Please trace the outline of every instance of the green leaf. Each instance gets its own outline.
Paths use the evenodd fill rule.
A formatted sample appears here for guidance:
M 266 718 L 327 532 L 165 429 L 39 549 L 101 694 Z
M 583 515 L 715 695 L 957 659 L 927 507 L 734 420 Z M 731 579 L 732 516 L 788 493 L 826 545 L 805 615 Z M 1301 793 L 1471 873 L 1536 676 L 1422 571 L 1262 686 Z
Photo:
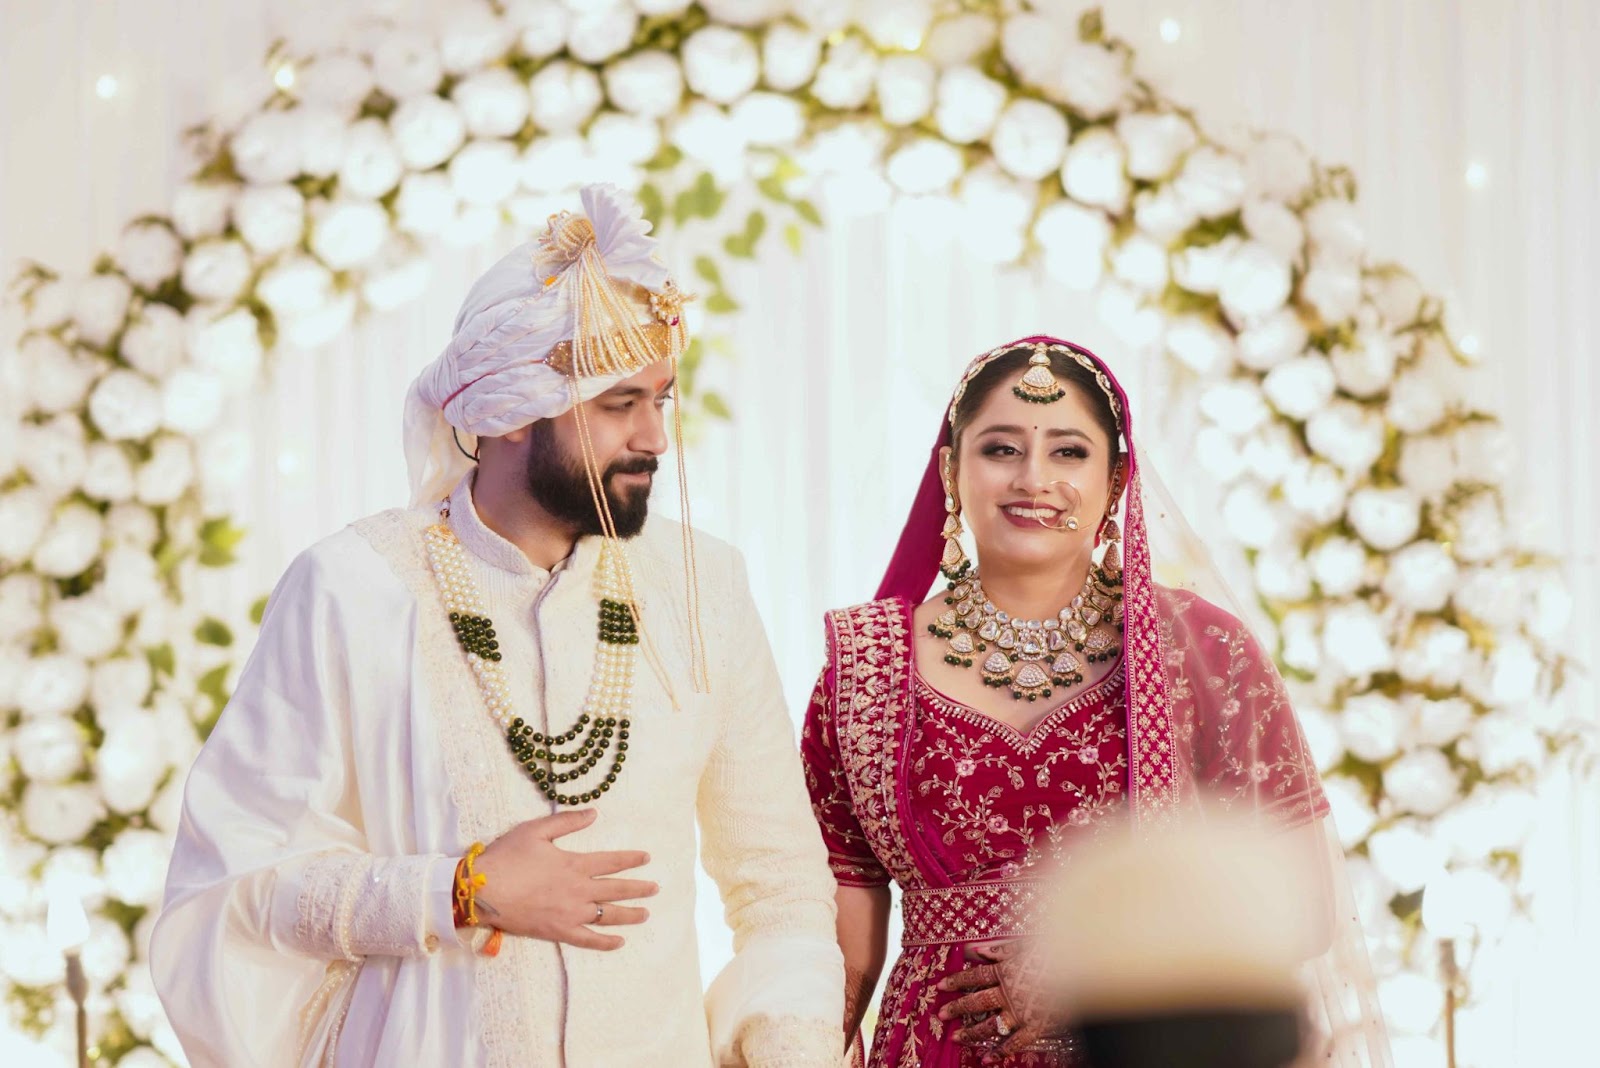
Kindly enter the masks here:
M 794 201 L 793 205 L 797 213 L 807 222 L 814 226 L 821 227 L 823 220 L 820 212 L 812 202 L 804 199 Z
M 725 401 L 716 392 L 708 391 L 702 397 L 702 402 L 707 412 L 714 417 L 726 420 L 731 420 L 732 414 Z
M 739 305 L 728 293 L 719 291 L 707 298 L 706 307 L 709 312 L 716 314 L 729 314 L 739 310 Z
M 749 246 L 753 247 L 764 235 L 767 223 L 765 214 L 758 210 L 752 210 L 747 217 L 744 234 Z
M 761 194 L 778 203 L 789 203 L 789 197 L 784 187 L 782 179 L 776 174 L 771 174 L 757 181 L 757 187 Z
M 173 647 L 169 642 L 146 649 L 146 655 L 154 674 L 158 677 L 165 675 L 170 678 L 175 673 L 175 655 Z
M 264 596 L 253 603 L 250 609 L 249 616 L 251 623 L 257 626 L 261 624 L 268 601 L 268 597 Z
M 231 629 L 223 622 L 212 617 L 207 617 L 195 628 L 195 639 L 203 644 L 226 647 L 233 643 L 233 635 Z
M 675 225 L 681 227 L 694 215 L 695 211 L 694 195 L 692 190 L 686 190 L 679 193 L 674 199 L 672 212 Z
M 703 172 L 697 177 L 692 191 L 694 195 L 698 215 L 707 218 L 713 218 L 721 209 L 725 196 L 717 187 L 714 177 L 708 172 Z
M 790 223 L 785 226 L 783 233 L 784 238 L 792 253 L 799 255 L 802 250 L 803 237 L 801 229 L 797 224 Z
M 651 222 L 653 230 L 659 230 L 665 214 L 666 207 L 661 191 L 652 183 L 643 183 L 638 194 L 645 218 Z
M 203 566 L 212 567 L 226 566 L 237 560 L 234 550 L 244 538 L 246 532 L 241 528 L 235 526 L 225 517 L 207 521 L 201 526 L 199 534 L 202 546 L 198 560 Z
M 198 681 L 197 688 L 200 693 L 210 697 L 220 706 L 225 704 L 228 696 L 225 687 L 226 679 L 230 668 L 229 664 L 223 664 L 205 673 Z
M 724 284 L 718 267 L 715 261 L 708 255 L 699 255 L 694 261 L 694 267 L 697 274 L 702 278 L 719 288 Z
M 652 159 L 644 164 L 644 169 L 651 171 L 665 171 L 677 166 L 683 158 L 683 152 L 673 144 L 665 144 Z

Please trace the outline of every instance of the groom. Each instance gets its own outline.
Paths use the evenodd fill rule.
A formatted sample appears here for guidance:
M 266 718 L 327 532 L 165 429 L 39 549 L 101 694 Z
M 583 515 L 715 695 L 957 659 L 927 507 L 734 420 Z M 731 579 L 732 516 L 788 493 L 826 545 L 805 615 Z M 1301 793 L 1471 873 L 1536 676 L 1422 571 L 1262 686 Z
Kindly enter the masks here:
M 418 377 L 407 398 L 406 446 L 413 506 L 365 519 L 302 552 L 277 586 L 234 696 L 191 772 L 164 908 L 150 945 L 156 986 L 194 1065 L 835 1066 L 842 1046 L 842 965 L 834 938 L 833 883 L 813 820 L 774 666 L 737 552 L 720 542 L 646 513 L 685 336 L 677 294 L 634 203 L 604 185 L 583 190 L 584 213 L 554 216 L 546 233 L 495 264 L 470 290 L 446 351 Z M 738 952 L 702 999 L 693 916 L 697 853 L 720 888 Z

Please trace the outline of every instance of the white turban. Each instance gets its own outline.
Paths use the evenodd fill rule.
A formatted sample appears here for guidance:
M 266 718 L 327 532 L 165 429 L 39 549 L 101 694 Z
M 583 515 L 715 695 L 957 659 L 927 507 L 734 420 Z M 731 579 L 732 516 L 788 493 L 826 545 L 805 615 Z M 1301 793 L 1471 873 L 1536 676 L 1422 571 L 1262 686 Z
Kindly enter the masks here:
M 468 436 L 467 449 L 476 436 L 499 436 L 565 412 L 575 403 L 570 377 L 547 362 L 555 345 L 575 337 L 577 310 L 573 294 L 581 261 L 553 262 L 538 240 L 514 248 L 475 282 L 459 310 L 452 338 L 440 356 L 422 370 L 407 392 L 404 417 L 404 446 L 414 506 L 444 498 L 472 464 L 455 442 L 452 427 Z M 654 292 L 668 285 L 668 271 L 655 255 L 657 244 L 638 202 L 613 185 L 589 185 L 580 191 L 583 213 L 593 227 L 596 251 L 609 278 Z M 614 374 L 579 378 L 578 392 L 584 401 L 608 390 L 626 375 Z

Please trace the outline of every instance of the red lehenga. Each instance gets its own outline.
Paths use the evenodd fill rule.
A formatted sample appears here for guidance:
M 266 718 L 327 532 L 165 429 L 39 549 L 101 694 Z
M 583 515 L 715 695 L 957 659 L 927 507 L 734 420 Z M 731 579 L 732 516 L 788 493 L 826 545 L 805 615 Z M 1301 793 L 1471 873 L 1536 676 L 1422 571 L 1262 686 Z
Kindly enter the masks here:
M 1147 525 L 1143 483 L 1126 395 L 1098 357 L 1073 344 L 1036 336 L 992 350 L 973 362 L 956 394 L 989 360 L 1018 347 L 1061 349 L 1095 372 L 1118 415 L 1128 479 L 1123 497 L 1123 659 L 1109 675 L 1046 716 L 1026 736 L 933 690 L 914 669 L 912 610 L 931 587 L 940 559 L 944 513 L 938 451 L 951 442 L 948 418 L 935 444 L 911 513 L 876 601 L 827 615 L 828 659 L 803 724 L 802 749 L 813 805 L 838 883 L 857 886 L 897 884 L 901 891 L 903 947 L 886 984 L 869 1058 L 870 1068 L 976 1068 L 986 1051 L 955 1043 L 956 1024 L 938 1020 L 939 1007 L 958 996 L 937 991 L 939 979 L 962 968 L 967 945 L 1026 934 L 1041 868 L 1071 863 L 1070 849 L 1114 811 L 1127 811 L 1135 825 L 1155 824 L 1201 799 L 1302 833 L 1326 858 L 1326 894 L 1300 907 L 1325 920 L 1329 940 L 1302 966 L 1310 1061 L 1340 1068 L 1382 1068 L 1392 1063 L 1328 808 L 1285 689 L 1271 659 L 1236 616 L 1195 591 L 1205 552 L 1159 492 L 1157 521 Z M 1075 1068 L 1081 1061 L 1070 1037 L 1045 1041 L 1004 1059 L 1007 1068 Z M 1152 543 L 1184 579 L 1182 589 L 1155 584 Z

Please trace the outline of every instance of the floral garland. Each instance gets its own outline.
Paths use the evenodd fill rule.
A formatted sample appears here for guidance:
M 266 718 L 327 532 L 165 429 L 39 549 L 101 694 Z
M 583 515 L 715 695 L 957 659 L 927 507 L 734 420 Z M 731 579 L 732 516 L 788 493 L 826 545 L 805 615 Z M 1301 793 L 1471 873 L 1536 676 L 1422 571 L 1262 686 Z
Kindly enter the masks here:
M 278 340 L 310 346 L 335 338 L 359 310 L 399 306 L 427 285 L 429 243 L 481 243 L 504 222 L 535 226 L 578 183 L 605 179 L 638 190 L 656 222 L 721 221 L 726 189 L 751 181 L 770 204 L 731 223 L 720 252 L 750 258 L 777 222 L 792 248 L 823 214 L 877 209 L 894 199 L 964 233 L 972 254 L 1001 264 L 1030 258 L 1063 287 L 1097 291 L 1101 314 L 1128 347 L 1164 351 L 1192 373 L 1203 424 L 1194 450 L 1223 490 L 1223 519 L 1246 551 L 1347 847 L 1392 1026 L 1420 1036 L 1437 1030 L 1436 937 L 1493 936 L 1520 903 L 1519 850 L 1532 825 L 1532 784 L 1564 737 L 1562 724 L 1535 716 L 1562 682 L 1556 644 L 1569 603 L 1557 568 L 1521 548 L 1500 492 L 1512 451 L 1495 418 L 1468 405 L 1441 306 L 1403 268 L 1371 262 L 1353 205 L 1354 181 L 1280 135 L 1222 142 L 1136 76 L 1131 49 L 1106 35 L 1096 10 L 1066 20 L 1005 0 L 895 0 L 852 6 L 808 0 L 659 0 L 565 5 L 554 0 L 465 0 L 424 26 L 363 25 L 341 49 L 293 59 L 274 54 L 278 89 L 195 135 L 204 162 L 165 214 L 134 221 L 88 277 L 69 283 L 36 266 L 18 281 L 26 328 L 16 348 L 17 447 L 0 455 L 0 955 L 11 1025 L 60 1050 L 71 1025 L 42 925 L 46 886 L 84 898 L 93 916 L 84 958 L 102 1055 L 137 1065 L 182 1061 L 143 964 L 187 765 L 228 694 L 233 621 L 197 617 L 187 596 L 199 567 L 228 565 L 240 535 L 223 506 L 244 454 L 218 421 L 226 398 L 255 382 Z M 737 309 L 710 255 L 696 260 L 713 314 Z M 701 392 L 702 409 L 726 417 L 723 399 Z

